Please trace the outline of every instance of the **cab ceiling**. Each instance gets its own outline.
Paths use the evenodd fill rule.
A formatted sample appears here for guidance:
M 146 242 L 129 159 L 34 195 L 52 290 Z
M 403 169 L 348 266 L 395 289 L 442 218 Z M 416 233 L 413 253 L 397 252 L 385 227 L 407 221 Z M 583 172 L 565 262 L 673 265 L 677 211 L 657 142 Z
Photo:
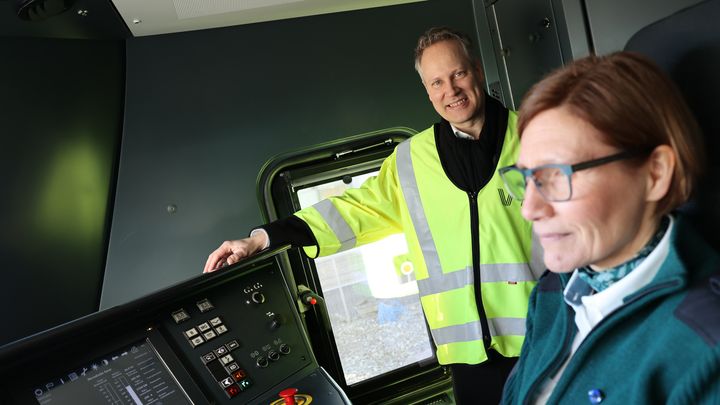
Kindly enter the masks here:
M 112 0 L 118 12 L 134 36 L 143 36 L 204 29 L 237 25 L 354 10 L 417 2 L 425 0 Z

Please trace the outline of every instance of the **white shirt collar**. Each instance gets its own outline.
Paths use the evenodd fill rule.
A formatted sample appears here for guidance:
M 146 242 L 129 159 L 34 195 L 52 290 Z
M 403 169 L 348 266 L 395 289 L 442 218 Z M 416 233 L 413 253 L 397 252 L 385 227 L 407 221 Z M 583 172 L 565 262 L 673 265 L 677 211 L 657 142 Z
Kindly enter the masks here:
M 456 137 L 463 139 L 474 140 L 475 140 L 475 138 L 469 134 L 466 133 L 458 129 L 451 124 L 450 125 L 452 130 Z

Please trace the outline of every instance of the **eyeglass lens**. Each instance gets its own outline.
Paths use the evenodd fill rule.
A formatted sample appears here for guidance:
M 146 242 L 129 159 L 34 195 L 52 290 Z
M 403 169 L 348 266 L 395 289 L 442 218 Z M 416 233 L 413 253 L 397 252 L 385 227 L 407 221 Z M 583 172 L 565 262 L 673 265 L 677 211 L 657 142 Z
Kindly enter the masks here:
M 563 170 L 557 167 L 541 167 L 533 171 L 532 177 L 536 187 L 545 198 L 552 201 L 562 201 L 570 198 L 570 180 Z M 508 189 L 515 199 L 523 200 L 526 188 L 526 179 L 522 171 L 518 170 L 511 170 L 504 173 L 504 178 Z

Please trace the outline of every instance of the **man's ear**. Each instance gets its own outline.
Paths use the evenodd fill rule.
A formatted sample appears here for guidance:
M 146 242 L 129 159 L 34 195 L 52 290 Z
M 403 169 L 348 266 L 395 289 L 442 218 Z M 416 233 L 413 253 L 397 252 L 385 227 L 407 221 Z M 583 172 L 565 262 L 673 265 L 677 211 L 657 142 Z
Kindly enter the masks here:
M 648 201 L 658 201 L 665 197 L 669 190 L 673 177 L 676 161 L 675 151 L 669 145 L 660 145 L 653 150 L 648 159 L 647 166 L 648 173 L 647 182 L 646 197 Z

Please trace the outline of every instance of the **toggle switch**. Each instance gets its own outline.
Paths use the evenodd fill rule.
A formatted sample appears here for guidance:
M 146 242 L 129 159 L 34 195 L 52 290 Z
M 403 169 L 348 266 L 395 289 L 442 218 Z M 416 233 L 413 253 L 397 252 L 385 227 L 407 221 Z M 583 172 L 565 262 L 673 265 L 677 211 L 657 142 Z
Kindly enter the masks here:
M 281 325 L 281 319 L 279 315 L 275 314 L 268 314 L 268 319 L 267 326 L 269 330 L 277 330 Z

